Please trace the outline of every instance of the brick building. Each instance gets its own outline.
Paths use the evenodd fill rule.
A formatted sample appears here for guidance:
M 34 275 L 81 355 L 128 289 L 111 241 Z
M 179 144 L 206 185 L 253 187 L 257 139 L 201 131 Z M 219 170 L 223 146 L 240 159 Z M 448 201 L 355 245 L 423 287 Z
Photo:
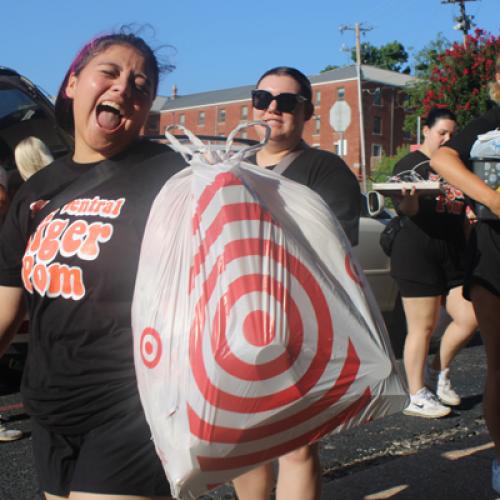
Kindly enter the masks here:
M 306 124 L 304 138 L 310 145 L 335 152 L 343 156 L 346 162 L 359 176 L 362 172 L 362 164 L 358 82 L 356 65 L 339 68 L 310 77 L 312 85 L 315 110 L 314 116 Z M 187 95 L 178 95 L 174 85 L 171 96 L 158 96 L 155 102 L 145 130 L 146 134 L 162 134 L 167 126 L 173 124 L 182 124 L 197 135 L 226 135 L 241 122 L 252 119 L 250 92 L 255 85 L 237 87 Z M 365 161 L 367 176 L 383 153 L 390 155 L 395 153 L 397 147 L 410 142 L 412 138 L 403 132 L 405 113 L 403 105 L 406 98 L 405 87 L 414 77 L 370 66 L 361 65 L 361 78 L 365 147 Z M 350 123 L 343 133 L 335 131 L 330 124 L 331 107 L 339 101 L 346 103 L 336 107 L 344 117 L 350 113 Z M 255 137 L 255 132 L 251 128 L 245 136 L 251 139 Z

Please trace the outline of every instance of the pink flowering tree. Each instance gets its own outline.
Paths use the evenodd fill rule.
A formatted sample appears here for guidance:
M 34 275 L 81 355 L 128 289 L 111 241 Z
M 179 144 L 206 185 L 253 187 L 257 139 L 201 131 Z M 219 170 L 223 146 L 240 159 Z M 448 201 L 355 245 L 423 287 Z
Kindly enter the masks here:
M 449 108 L 457 114 L 458 121 L 460 126 L 486 111 L 489 105 L 489 96 L 488 83 L 494 79 L 496 57 L 500 54 L 500 36 L 494 36 L 481 29 L 476 29 L 473 35 L 468 35 L 464 44 L 456 42 L 442 52 L 434 55 L 428 69 L 428 77 L 418 81 L 409 91 L 410 97 L 409 103 L 413 113 L 407 117 L 405 128 L 411 132 L 415 131 L 415 123 L 418 116 L 424 117 L 433 106 Z

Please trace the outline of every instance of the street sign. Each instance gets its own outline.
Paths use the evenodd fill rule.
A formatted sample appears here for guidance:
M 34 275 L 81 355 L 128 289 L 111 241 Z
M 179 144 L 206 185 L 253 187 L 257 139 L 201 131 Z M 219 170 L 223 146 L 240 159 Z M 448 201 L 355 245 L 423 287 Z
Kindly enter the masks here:
M 350 124 L 351 120 L 351 109 L 346 101 L 337 101 L 330 109 L 330 117 L 329 121 L 332 128 L 337 132 L 341 133 L 346 131 Z

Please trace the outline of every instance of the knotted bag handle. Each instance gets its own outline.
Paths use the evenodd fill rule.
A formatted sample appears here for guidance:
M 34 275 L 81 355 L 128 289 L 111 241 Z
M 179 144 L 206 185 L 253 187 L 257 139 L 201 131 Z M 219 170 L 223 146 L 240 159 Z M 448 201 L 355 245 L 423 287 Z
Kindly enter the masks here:
M 231 160 L 241 160 L 250 156 L 267 144 L 271 133 L 271 128 L 265 122 L 259 121 L 250 121 L 239 124 L 229 135 L 224 147 L 215 149 L 211 143 L 206 144 L 187 128 L 181 125 L 170 125 L 165 130 L 165 136 L 174 150 L 182 155 L 187 162 L 196 156 L 202 155 L 204 160 L 211 164 Z M 264 137 L 257 143 L 237 150 L 232 149 L 234 140 L 241 130 L 257 125 L 264 127 L 265 131 Z M 168 131 L 174 129 L 181 130 L 190 141 L 187 143 L 182 143 L 179 139 Z

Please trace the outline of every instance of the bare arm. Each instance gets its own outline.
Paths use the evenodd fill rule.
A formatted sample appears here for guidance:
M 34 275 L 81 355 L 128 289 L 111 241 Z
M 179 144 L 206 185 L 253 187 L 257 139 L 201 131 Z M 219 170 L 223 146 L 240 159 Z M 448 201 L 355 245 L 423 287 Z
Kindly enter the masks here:
M 442 147 L 431 157 L 431 165 L 434 170 L 451 184 L 471 198 L 488 207 L 494 213 L 500 217 L 500 194 L 489 187 L 477 176 L 468 169 L 462 161 L 457 151 L 451 148 L 446 147 Z
M 24 317 L 25 311 L 25 307 L 22 289 L 18 287 L 12 287 L 0 286 L 0 302 L 1 306 L 0 311 L 0 358 L 6 352 L 20 325 Z

